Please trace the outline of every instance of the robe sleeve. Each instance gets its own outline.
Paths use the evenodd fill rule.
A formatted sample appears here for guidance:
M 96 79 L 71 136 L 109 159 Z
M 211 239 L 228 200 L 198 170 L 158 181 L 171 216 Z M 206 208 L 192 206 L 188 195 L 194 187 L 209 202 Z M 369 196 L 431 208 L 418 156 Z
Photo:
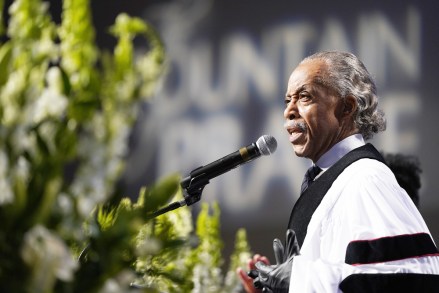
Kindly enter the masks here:
M 421 215 L 404 190 L 399 187 L 393 174 L 385 165 L 375 160 L 362 159 L 347 167 L 334 183 L 311 219 L 301 254 L 294 258 L 289 292 L 401 292 L 397 289 L 406 289 L 410 286 L 418 286 L 416 292 L 439 292 L 431 291 L 431 287 L 426 287 L 426 291 L 418 290 L 420 286 L 439 286 L 439 255 L 435 244 Z

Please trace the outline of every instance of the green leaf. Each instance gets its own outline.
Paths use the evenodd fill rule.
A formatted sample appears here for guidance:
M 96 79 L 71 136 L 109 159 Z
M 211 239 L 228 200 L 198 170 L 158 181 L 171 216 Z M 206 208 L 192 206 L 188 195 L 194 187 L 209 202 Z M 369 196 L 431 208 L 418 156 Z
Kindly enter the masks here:
M 3 13 L 1 13 L 0 16 L 0 36 L 3 36 L 5 32 L 4 21 L 3 17 Z M 4 0 L 0 0 L 0 11 L 3 12 L 4 6 Z
M 61 73 L 63 85 L 63 93 L 68 96 L 69 94 L 70 96 L 72 88 L 69 77 L 63 68 L 60 65 L 59 69 Z
M 161 179 L 147 192 L 144 205 L 147 212 L 155 211 L 159 208 L 166 204 L 171 198 L 175 196 L 179 188 L 180 176 L 176 174 L 174 174 Z
M 117 208 L 109 209 L 111 210 L 106 209 L 102 206 L 99 206 L 97 210 L 97 221 L 101 230 L 104 231 L 111 227 L 114 223 L 116 219 L 116 216 Z
M 127 36 L 132 36 L 136 34 L 144 33 L 147 29 L 145 24 L 142 19 L 135 17 L 131 17 L 127 14 L 126 13 L 122 13 L 117 16 L 115 24 L 110 28 L 110 32 L 114 35 L 118 37 L 124 36 L 129 35 Z
M 8 43 L 3 44 L 0 49 L 0 86 L 4 84 L 7 80 L 9 76 L 10 72 L 9 71 L 9 67 L 12 54 L 12 45 L 10 42 L 6 42 Z

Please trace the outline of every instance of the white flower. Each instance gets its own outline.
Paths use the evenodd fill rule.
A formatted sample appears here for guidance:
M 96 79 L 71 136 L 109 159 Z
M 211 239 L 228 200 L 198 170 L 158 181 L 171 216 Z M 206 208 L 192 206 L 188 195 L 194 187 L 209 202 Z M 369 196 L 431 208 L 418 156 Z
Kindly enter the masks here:
M 51 38 L 50 34 L 50 30 L 45 29 L 47 30 L 44 30 L 42 38 L 38 41 L 34 41 L 33 51 L 33 55 L 37 57 L 38 58 L 48 58 L 55 56 L 59 56 L 58 47 L 54 43 Z
M 63 115 L 66 108 L 68 104 L 68 100 L 62 93 L 62 77 L 59 68 L 55 67 L 52 67 L 48 70 L 46 78 L 48 85 L 47 89 L 44 89 L 40 97 L 36 101 L 34 107 L 33 120 L 36 124 L 48 117 L 60 117 Z
M 1 178 L 0 179 L 0 206 L 3 205 L 7 204 L 12 202 L 14 197 L 9 181 L 8 179 L 3 177 Z
M 81 216 L 85 218 L 89 216 L 95 207 L 96 205 L 96 201 L 91 198 L 87 196 L 80 196 L 78 200 L 78 212 L 79 212 Z
M 137 244 L 136 249 L 137 254 L 138 256 L 142 256 L 153 255 L 159 252 L 161 248 L 161 243 L 159 240 L 152 238 L 147 238 Z
M 21 250 L 21 254 L 24 261 L 31 270 L 32 274 L 31 288 L 34 293 L 52 292 L 56 279 L 64 281 L 72 281 L 74 272 L 77 268 L 78 264 L 73 258 L 64 242 L 58 237 L 43 226 L 37 225 L 25 234 L 23 246 Z
M 176 234 L 176 237 L 179 237 L 183 238 L 188 237 L 193 230 L 192 223 L 192 221 L 190 209 L 182 209 L 177 212 L 173 213 L 169 213 L 167 214 L 168 218 L 173 225 L 174 226 L 174 230 Z M 180 197 L 176 197 L 178 200 L 182 198 L 182 196 Z
M 201 251 L 198 256 L 200 261 L 194 268 L 193 278 L 194 286 L 192 293 L 216 293 L 221 292 L 222 282 L 222 273 L 220 268 L 213 267 L 212 258 L 210 254 L 205 251 Z
M 132 271 L 126 270 L 121 271 L 116 277 L 106 280 L 105 284 L 103 286 L 99 291 L 99 293 L 122 293 L 137 292 L 135 291 L 131 290 L 130 285 L 135 278 L 136 278 L 135 274 Z
M 30 164 L 29 163 L 23 156 L 20 156 L 15 167 L 15 174 L 18 178 L 24 182 L 27 182 L 29 177 Z
M 19 124 L 14 130 L 11 136 L 11 144 L 14 145 L 14 149 L 15 153 L 21 153 L 25 151 L 29 152 L 32 155 L 34 155 L 37 148 L 36 147 L 36 138 L 34 133 L 29 131 L 27 125 L 21 124 Z
M 115 155 L 120 157 L 126 155 L 128 148 L 127 142 L 130 134 L 131 129 L 131 125 L 128 123 L 127 118 L 123 115 L 115 113 L 108 125 L 110 130 L 112 134 L 111 140 L 111 144 L 109 148 L 109 152 L 111 152 L 111 156 Z
M 39 126 L 38 131 L 39 129 L 39 134 L 46 144 L 46 145 L 50 152 L 55 152 L 57 151 L 57 147 L 55 143 L 54 137 L 55 137 L 57 129 L 57 127 L 54 122 L 49 121 L 51 122 L 44 123 Z
M 3 108 L 2 125 L 8 126 L 16 124 L 20 119 L 22 112 L 21 108 L 17 101 L 19 96 L 24 90 L 26 86 L 26 74 L 24 70 L 17 70 L 9 74 L 7 82 L 4 87 L 0 95 L 0 104 Z
M 68 215 L 73 212 L 73 203 L 71 197 L 69 196 L 65 193 L 61 193 L 57 198 L 57 203 L 58 207 L 61 211 L 63 214 Z
M 46 75 L 46 79 L 48 86 L 48 88 L 58 93 L 61 93 L 63 88 L 63 81 L 62 74 L 59 68 L 57 67 L 52 67 L 50 68 L 49 68 Z
M 49 89 L 45 89 L 42 94 L 35 104 L 33 119 L 36 124 L 48 117 L 61 117 L 67 107 L 68 101 L 66 97 Z
M 0 150 L 0 206 L 6 204 L 7 204 L 12 202 L 14 197 L 13 194 L 10 182 L 8 178 L 8 174 L 9 164 L 8 158 L 4 151 Z
M 93 118 L 90 125 L 87 126 L 89 127 L 90 131 L 92 131 L 95 136 L 99 141 L 103 141 L 106 137 L 107 133 L 105 125 L 107 124 L 107 121 L 106 121 L 104 116 L 100 113 L 96 113 L 93 117 Z

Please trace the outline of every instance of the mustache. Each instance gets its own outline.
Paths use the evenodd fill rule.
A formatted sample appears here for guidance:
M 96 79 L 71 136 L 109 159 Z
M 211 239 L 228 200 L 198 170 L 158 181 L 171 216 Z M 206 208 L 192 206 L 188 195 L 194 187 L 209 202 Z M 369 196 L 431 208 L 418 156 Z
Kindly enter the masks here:
M 307 125 L 302 121 L 289 120 L 284 123 L 284 128 L 288 130 L 289 129 L 299 129 L 301 131 L 305 132 L 307 129 Z

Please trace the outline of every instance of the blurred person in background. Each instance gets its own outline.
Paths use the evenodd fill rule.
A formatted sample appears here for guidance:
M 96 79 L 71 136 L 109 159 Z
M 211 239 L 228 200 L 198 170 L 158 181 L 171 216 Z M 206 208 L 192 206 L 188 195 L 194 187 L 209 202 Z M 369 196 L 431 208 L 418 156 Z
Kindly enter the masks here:
M 397 153 L 382 153 L 386 163 L 395 175 L 396 179 L 398 183 L 408 194 L 411 198 L 415 205 L 419 208 L 420 205 L 419 200 L 419 191 L 421 187 L 421 175 L 422 171 L 419 160 L 416 156 L 412 155 L 408 155 Z

